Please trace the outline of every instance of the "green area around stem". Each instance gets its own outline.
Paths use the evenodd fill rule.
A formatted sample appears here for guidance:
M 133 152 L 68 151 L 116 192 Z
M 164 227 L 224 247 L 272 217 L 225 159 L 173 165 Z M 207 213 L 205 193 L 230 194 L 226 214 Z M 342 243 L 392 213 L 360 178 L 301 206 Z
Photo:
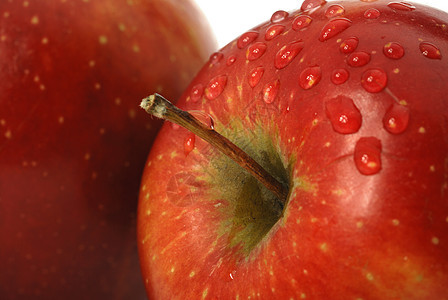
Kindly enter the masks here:
M 210 158 L 209 182 L 211 182 L 210 194 L 218 199 L 222 199 L 228 203 L 221 208 L 225 220 L 220 227 L 219 235 L 228 237 L 228 245 L 233 250 L 236 246 L 238 251 L 243 257 L 247 257 L 266 236 L 283 215 L 283 211 L 279 211 L 271 205 L 275 201 L 279 201 L 275 195 L 244 169 L 223 155 L 217 155 Z M 232 126 L 226 125 L 226 132 L 220 132 L 252 157 L 272 175 L 289 189 L 291 180 L 290 169 L 292 162 L 283 157 L 276 141 L 271 140 L 273 135 L 269 135 L 260 125 L 255 128 L 247 129 L 233 121 Z

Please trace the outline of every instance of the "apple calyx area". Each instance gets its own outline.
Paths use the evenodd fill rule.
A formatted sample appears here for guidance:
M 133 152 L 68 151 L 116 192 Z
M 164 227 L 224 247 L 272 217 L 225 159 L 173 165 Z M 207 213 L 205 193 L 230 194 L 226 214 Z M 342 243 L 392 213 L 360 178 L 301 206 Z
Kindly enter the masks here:
M 271 203 L 269 203 L 273 211 L 277 212 L 278 217 L 282 216 L 289 192 L 289 188 L 284 185 L 268 172 L 261 165 L 245 152 L 228 139 L 200 121 L 188 112 L 180 109 L 174 105 L 169 101 L 159 94 L 156 93 L 143 99 L 140 105 L 147 113 L 161 119 L 169 121 L 183 127 L 200 137 L 246 170 L 276 196 L 275 198 L 269 198 Z

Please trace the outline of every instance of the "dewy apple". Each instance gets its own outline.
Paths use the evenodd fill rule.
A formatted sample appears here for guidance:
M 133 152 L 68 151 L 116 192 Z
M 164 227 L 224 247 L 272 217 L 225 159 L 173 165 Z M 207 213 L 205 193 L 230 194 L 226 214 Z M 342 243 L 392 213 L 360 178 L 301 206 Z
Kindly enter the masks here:
M 275 205 L 280 197 L 198 135 L 185 149 L 184 140 L 193 134 L 180 126 L 164 125 L 149 156 L 141 184 L 138 217 L 138 237 L 141 265 L 148 296 L 154 299 L 448 299 L 448 89 L 448 14 L 422 5 L 387 0 L 337 1 L 308 0 L 295 12 L 275 12 L 270 20 L 247 32 L 213 55 L 188 88 L 177 105 L 183 111 L 201 111 L 214 119 L 214 129 L 242 150 L 287 189 L 287 198 L 280 214 Z

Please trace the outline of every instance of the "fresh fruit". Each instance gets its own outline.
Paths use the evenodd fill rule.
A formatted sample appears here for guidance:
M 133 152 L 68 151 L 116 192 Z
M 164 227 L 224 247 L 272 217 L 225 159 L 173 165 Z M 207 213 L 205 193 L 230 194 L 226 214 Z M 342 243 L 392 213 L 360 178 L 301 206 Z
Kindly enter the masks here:
M 201 15 L 191 1 L 155 0 L 112 1 L 1 1 L 0 6 L 0 228 L 0 299 L 142 299 L 145 294 L 138 262 L 135 225 L 139 181 L 148 151 L 160 123 L 138 112 L 134 99 L 145 96 L 148 89 L 155 89 L 177 99 L 214 48 L 213 38 Z
M 199 123 L 209 124 L 246 152 L 289 190 L 285 203 L 240 167 L 200 138 L 191 138 L 191 133 L 177 125 L 165 124 L 149 155 L 141 185 L 138 216 L 139 253 L 148 297 L 160 299 L 447 299 L 448 273 L 448 95 L 448 14 L 422 5 L 387 0 L 341 1 L 306 0 L 298 11 L 291 12 L 279 11 L 267 22 L 245 33 L 214 55 L 186 90 L 177 106 L 200 116 Z M 158 116 L 163 117 L 167 110 L 161 109 Z

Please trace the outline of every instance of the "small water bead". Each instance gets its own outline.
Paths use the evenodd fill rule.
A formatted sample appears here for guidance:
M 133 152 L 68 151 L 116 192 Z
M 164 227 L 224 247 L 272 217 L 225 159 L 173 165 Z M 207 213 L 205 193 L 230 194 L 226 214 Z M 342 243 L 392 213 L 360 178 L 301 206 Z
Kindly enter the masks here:
M 300 52 L 303 48 L 304 46 L 304 42 L 302 41 L 295 41 L 284 46 L 278 51 L 275 57 L 274 64 L 277 69 L 282 69 L 289 65 L 292 61 Z
M 229 66 L 232 65 L 236 60 L 236 56 L 234 55 L 230 55 L 232 56 L 229 56 L 226 63 L 228 67 Z
M 250 31 L 243 34 L 238 38 L 237 42 L 237 46 L 239 49 L 243 49 L 244 48 L 250 44 L 259 37 L 259 33 L 254 31 Z
M 217 76 L 210 80 L 210 81 L 205 89 L 205 96 L 208 100 L 212 100 L 215 99 L 222 94 L 223 91 L 227 84 L 227 76 L 225 75 L 219 75 L 221 76 Z
M 344 18 L 337 18 L 329 21 L 323 28 L 320 34 L 319 39 L 322 43 L 323 42 L 333 37 L 342 32 L 351 26 L 352 22 L 348 19 Z
M 335 131 L 342 134 L 352 134 L 357 132 L 360 128 L 362 124 L 362 118 L 361 114 L 359 110 L 354 103 L 352 99 L 343 95 L 338 96 L 325 102 L 326 114 L 331 123 L 334 130 Z
M 367 19 L 377 19 L 381 14 L 382 13 L 378 10 L 374 8 L 369 8 L 371 9 L 367 9 L 364 13 L 364 17 Z
M 356 37 L 352 37 L 347 39 L 340 44 L 340 51 L 343 53 L 347 54 L 351 53 L 357 49 L 359 43 L 359 39 Z
M 349 55 L 347 59 L 348 66 L 349 65 L 353 67 L 360 67 L 364 66 L 370 62 L 371 55 L 369 53 L 361 51 L 357 51 L 359 52 L 354 52 Z
M 226 283 L 233 281 L 237 276 L 237 272 L 236 270 L 232 270 L 232 268 L 228 267 L 227 270 L 222 270 L 220 277 L 220 280 L 223 282 L 228 282 Z M 218 298 L 213 298 L 216 299 Z
M 189 133 L 185 139 L 184 142 L 184 152 L 185 156 L 189 156 L 188 155 L 195 147 L 195 134 L 191 133 Z
M 303 70 L 300 75 L 299 78 L 299 84 L 303 89 L 307 90 L 313 87 L 318 84 L 321 78 L 321 68 L 318 66 L 312 66 L 314 67 L 309 67 Z
M 412 11 L 416 9 L 416 8 L 413 4 L 404 2 L 390 2 L 387 6 L 391 8 L 396 10 L 407 11 Z
M 422 54 L 426 57 L 432 59 L 441 59 L 442 57 L 441 53 L 438 47 L 431 43 L 427 42 L 422 42 L 421 44 L 420 42 L 419 48 Z
M 212 54 L 209 59 L 209 62 L 214 65 L 218 63 L 223 59 L 224 55 L 224 54 L 220 52 L 216 52 Z
M 321 6 L 325 4 L 327 2 L 324 0 L 306 0 L 302 3 L 301 8 L 302 11 L 307 11 Z
M 177 131 L 178 130 L 180 129 L 180 125 L 179 125 L 175 123 L 171 123 L 171 127 L 172 129 Z
M 278 24 L 274 25 L 273 25 L 267 28 L 265 35 L 265 40 L 268 41 L 272 40 L 273 39 L 282 33 L 283 33 L 286 27 L 282 25 Z
M 272 15 L 270 20 L 272 23 L 276 23 L 280 22 L 284 20 L 288 17 L 289 13 L 285 11 L 281 10 L 277 11 Z
M 274 81 L 274 82 L 266 84 L 263 89 L 263 98 L 264 102 L 269 104 L 273 102 L 276 98 L 279 91 L 280 85 L 280 81 L 278 80 Z
M 403 132 L 407 129 L 409 123 L 410 113 L 409 108 L 403 105 L 397 103 L 393 103 L 388 109 L 383 119 L 383 124 L 385 129 L 390 133 L 395 134 L 399 134 Z
M 364 175 L 372 175 L 376 174 L 380 171 L 382 167 L 381 156 L 382 150 L 381 141 L 374 137 L 363 137 L 358 140 L 355 146 L 354 155 L 354 159 L 355 165 L 360 173 Z
M 344 83 L 348 80 L 349 76 L 349 72 L 346 69 L 342 68 L 341 69 L 337 69 L 333 71 L 331 76 L 331 80 L 334 84 L 339 85 Z
M 194 102 L 195 102 L 199 101 L 202 97 L 203 96 L 204 88 L 202 84 L 198 84 L 192 87 L 190 94 L 190 100 Z
M 345 10 L 343 6 L 336 4 L 329 6 L 325 13 L 325 16 L 328 18 L 332 18 L 338 16 L 339 16 L 345 13 Z
M 189 113 L 201 123 L 208 128 L 208 129 L 213 130 L 215 125 L 214 126 L 214 121 L 211 115 L 203 111 L 195 110 L 191 110 L 187 112 Z
M 261 66 L 252 70 L 249 74 L 248 81 L 250 86 L 253 88 L 258 84 L 263 75 L 265 70 L 263 66 L 262 68 Z
M 372 93 L 376 93 L 380 92 L 386 87 L 387 83 L 387 75 L 385 71 L 381 69 L 377 68 L 372 68 L 374 69 L 369 69 L 364 72 L 361 79 L 361 83 L 364 89 L 369 92 Z
M 399 59 L 404 56 L 404 48 L 399 44 L 395 42 L 390 42 L 386 44 L 383 49 L 383 53 L 389 58 L 394 59 Z
M 293 20 L 292 26 L 293 30 L 297 31 L 306 28 L 311 24 L 312 20 L 313 19 L 309 16 L 305 15 L 300 15 Z
M 236 270 L 233 270 L 233 271 L 229 273 L 229 276 L 230 280 L 234 280 L 236 276 Z
M 248 48 L 246 55 L 246 56 L 249 61 L 253 61 L 259 59 L 265 52 L 267 48 L 267 45 L 263 42 L 256 42 Z

